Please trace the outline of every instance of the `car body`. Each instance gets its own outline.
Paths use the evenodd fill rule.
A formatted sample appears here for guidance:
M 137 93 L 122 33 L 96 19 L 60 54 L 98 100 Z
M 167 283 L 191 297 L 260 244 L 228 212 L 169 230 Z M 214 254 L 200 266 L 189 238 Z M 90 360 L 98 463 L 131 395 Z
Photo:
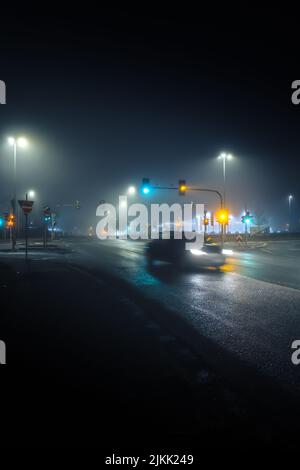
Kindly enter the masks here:
M 225 264 L 225 257 L 220 246 L 213 243 L 205 243 L 201 249 L 186 249 L 186 239 L 177 239 L 172 237 L 169 239 L 162 239 L 152 240 L 147 244 L 146 251 L 147 260 L 150 265 L 156 260 L 167 262 L 178 265 L 182 267 L 214 267 L 218 268 Z

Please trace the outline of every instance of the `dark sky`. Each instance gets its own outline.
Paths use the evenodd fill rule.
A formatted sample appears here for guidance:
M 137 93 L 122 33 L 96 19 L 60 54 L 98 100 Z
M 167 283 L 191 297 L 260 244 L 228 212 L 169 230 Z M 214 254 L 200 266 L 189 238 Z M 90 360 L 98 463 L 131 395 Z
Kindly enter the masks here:
M 291 82 L 300 78 L 299 43 L 299 14 L 293 10 L 287 11 L 277 8 L 256 8 L 245 3 L 241 8 L 219 8 L 216 3 L 213 9 L 164 8 L 101 8 L 97 10 L 86 3 L 65 10 L 52 3 L 40 10 L 26 1 L 26 6 L 7 11 L 2 10 L 0 37 L 0 79 L 7 83 L 7 105 L 0 107 L 0 209 L 4 208 L 11 191 L 11 158 L 4 138 L 10 134 L 23 133 L 31 137 L 31 148 L 21 153 L 18 162 L 18 179 L 19 193 L 33 186 L 39 194 L 39 201 L 53 206 L 63 202 L 82 201 L 81 219 L 85 225 L 95 223 L 96 205 L 102 198 L 113 202 L 131 184 L 137 185 L 144 176 L 159 184 L 176 184 L 179 178 L 185 178 L 188 183 L 222 188 L 222 171 L 217 156 L 223 150 L 232 152 L 236 157 L 228 166 L 228 200 L 231 211 L 238 216 L 246 204 L 251 211 L 264 212 L 278 225 L 286 222 L 288 193 L 293 193 L 300 201 L 299 180 L 300 106 L 291 104 Z M 207 196 L 200 195 L 196 201 L 207 202 L 212 209 L 215 203 Z M 157 193 L 156 200 L 164 200 L 171 195 Z M 300 218 L 300 204 L 295 204 L 295 217 Z

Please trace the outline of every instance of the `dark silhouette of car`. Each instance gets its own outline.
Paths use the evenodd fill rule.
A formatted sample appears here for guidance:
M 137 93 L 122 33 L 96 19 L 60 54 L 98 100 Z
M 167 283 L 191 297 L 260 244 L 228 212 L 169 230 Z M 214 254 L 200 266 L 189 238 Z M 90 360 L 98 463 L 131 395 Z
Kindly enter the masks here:
M 225 258 L 221 246 L 213 243 L 204 243 L 201 249 L 196 248 L 186 249 L 186 243 L 191 241 L 184 239 L 186 238 L 178 239 L 171 235 L 170 239 L 163 239 L 161 238 L 149 241 L 146 247 L 146 255 L 148 264 L 151 265 L 156 260 L 167 262 L 183 267 L 214 267 L 218 268 L 225 264 Z

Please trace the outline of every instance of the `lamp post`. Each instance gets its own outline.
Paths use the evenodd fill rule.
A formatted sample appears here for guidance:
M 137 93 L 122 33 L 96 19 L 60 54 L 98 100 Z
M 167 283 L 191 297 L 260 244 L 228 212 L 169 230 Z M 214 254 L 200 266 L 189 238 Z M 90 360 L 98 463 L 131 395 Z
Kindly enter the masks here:
M 294 197 L 291 193 L 288 197 L 289 211 L 289 232 L 291 232 L 292 213 L 292 204 Z
M 9 137 L 8 140 L 9 146 L 10 144 L 13 148 L 13 154 L 14 164 L 13 162 L 14 170 L 14 182 L 13 201 L 12 208 L 15 222 L 15 226 L 13 228 L 12 245 L 12 249 L 15 250 L 16 242 L 16 224 L 17 202 L 17 149 L 18 147 L 22 148 L 26 148 L 28 144 L 27 138 L 23 137 L 19 137 L 17 138 L 13 137 Z
M 226 162 L 232 159 L 233 158 L 231 154 L 230 153 L 222 152 L 218 157 L 219 160 L 222 160 L 223 164 L 223 198 L 224 208 L 226 208 Z M 226 229 L 226 227 L 223 223 L 221 227 L 222 236 L 222 240 L 223 240 Z
M 230 161 L 233 158 L 231 154 L 229 153 L 222 152 L 217 158 L 223 161 L 223 197 L 224 207 L 226 207 L 226 161 Z

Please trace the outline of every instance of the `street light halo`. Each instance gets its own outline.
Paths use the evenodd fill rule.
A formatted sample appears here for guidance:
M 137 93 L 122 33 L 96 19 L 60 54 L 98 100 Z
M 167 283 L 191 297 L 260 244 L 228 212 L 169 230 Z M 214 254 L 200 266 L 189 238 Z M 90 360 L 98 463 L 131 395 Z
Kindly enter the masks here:
M 134 186 L 130 186 L 128 189 L 128 194 L 130 195 L 134 195 L 136 192 L 136 188 Z
M 17 141 L 18 146 L 23 147 L 21 148 L 26 148 L 28 146 L 28 142 L 27 138 L 26 138 L 22 136 L 18 138 Z
M 9 138 L 8 136 L 8 141 L 9 145 L 14 145 L 15 141 L 15 138 L 11 136 Z
M 230 153 L 222 152 L 218 157 L 218 159 L 229 160 L 231 160 L 233 157 L 234 156 Z

